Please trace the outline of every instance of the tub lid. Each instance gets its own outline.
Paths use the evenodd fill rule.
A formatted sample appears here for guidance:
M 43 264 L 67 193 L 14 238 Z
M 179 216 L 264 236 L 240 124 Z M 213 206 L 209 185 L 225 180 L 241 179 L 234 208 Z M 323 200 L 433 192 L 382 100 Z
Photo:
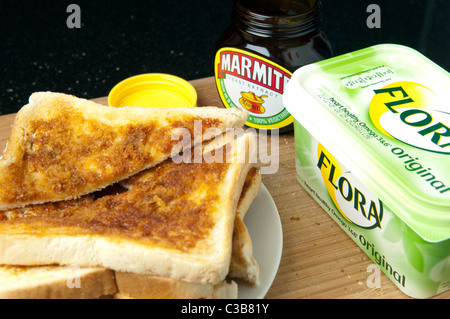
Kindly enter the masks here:
M 147 73 L 133 76 L 123 80 L 114 86 L 111 90 L 108 96 L 108 105 L 119 107 L 128 106 L 155 107 L 195 107 L 197 102 L 197 93 L 194 87 L 184 79 L 174 75 L 161 73 Z
M 288 84 L 283 97 L 287 110 L 322 144 L 346 167 L 358 176 L 360 180 L 392 210 L 426 240 L 435 242 L 450 238 L 450 74 L 413 49 L 395 44 L 384 44 L 371 47 L 302 67 L 295 72 Z

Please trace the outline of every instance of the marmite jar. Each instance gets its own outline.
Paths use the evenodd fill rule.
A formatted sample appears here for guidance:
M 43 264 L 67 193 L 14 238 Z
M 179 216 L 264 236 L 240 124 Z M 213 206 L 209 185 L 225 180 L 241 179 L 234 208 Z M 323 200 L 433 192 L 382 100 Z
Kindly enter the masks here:
M 320 28 L 320 0 L 235 0 L 232 12 L 232 24 L 222 35 L 217 45 L 214 65 L 216 85 L 221 99 L 225 107 L 236 107 L 245 109 L 250 113 L 246 125 L 253 128 L 267 130 L 278 129 L 282 132 L 292 130 L 293 117 L 285 108 L 282 102 L 282 96 L 284 89 L 292 74 L 297 68 L 332 56 L 331 46 L 326 36 Z

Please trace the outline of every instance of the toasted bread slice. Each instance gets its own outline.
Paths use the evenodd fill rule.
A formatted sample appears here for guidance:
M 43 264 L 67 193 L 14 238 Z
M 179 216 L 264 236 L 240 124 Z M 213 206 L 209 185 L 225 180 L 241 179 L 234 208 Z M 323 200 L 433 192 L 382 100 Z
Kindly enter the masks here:
M 66 267 L 52 265 L 48 266 L 29 267 L 23 266 L 0 266 L 0 299 L 90 299 L 99 298 L 105 295 L 111 295 L 117 292 L 117 288 L 114 277 L 114 272 L 103 268 L 82 268 L 74 266 L 68 266 Z
M 258 194 L 261 187 L 262 181 L 260 170 L 256 167 L 251 167 L 246 177 L 240 199 L 239 199 L 237 211 L 237 215 L 243 220 L 249 209 L 251 205 Z
M 230 299 L 237 298 L 238 285 L 233 281 L 225 281 L 217 285 L 194 283 L 188 283 L 183 281 L 151 275 L 146 275 L 118 272 L 114 275 L 112 271 L 101 268 L 83 268 L 68 266 L 51 266 L 0 266 L 0 298 L 39 299 L 52 298 L 96 298 L 106 295 L 113 295 L 117 299 L 129 298 L 146 299 L 170 298 L 179 299 L 185 298 L 190 299 L 219 299 L 223 298 Z M 247 174 L 238 204 L 233 237 L 233 245 L 229 276 L 239 278 L 252 284 L 257 284 L 259 280 L 259 270 L 256 262 L 252 255 L 252 243 L 242 219 L 259 190 L 261 183 L 259 171 L 253 166 Z M 131 190 L 133 185 L 129 179 L 122 184 Z M 139 179 L 139 183 L 144 180 L 145 174 Z M 114 188 L 110 188 L 109 192 L 114 193 Z
M 135 299 L 237 299 L 238 285 L 233 281 L 227 282 L 225 280 L 215 285 L 210 284 L 190 283 L 170 278 L 165 278 L 152 275 L 142 275 L 131 273 L 116 272 L 116 280 L 118 291 L 113 298 L 120 299 L 130 298 Z
M 66 94 L 47 92 L 39 92 L 31 95 L 29 102 L 17 113 L 6 149 L 0 161 L 0 209 L 5 209 L 39 203 L 71 199 L 103 188 L 145 169 L 156 165 L 182 149 L 212 138 L 230 128 L 242 127 L 248 115 L 240 110 L 212 107 L 182 108 L 156 108 L 128 107 L 118 108 L 102 105 Z
M 255 167 L 251 167 L 245 179 L 241 194 L 238 201 L 236 215 L 233 232 L 232 245 L 232 252 L 229 273 L 230 277 L 238 278 L 253 285 L 259 285 L 259 267 L 253 255 L 253 247 L 251 239 L 243 220 L 251 204 L 258 194 L 261 184 L 261 176 L 259 170 Z M 125 188 L 130 189 L 135 185 L 142 183 L 146 183 L 153 178 L 153 171 L 145 171 L 119 183 Z M 203 153 L 210 152 L 211 149 L 216 149 L 225 142 L 222 138 L 217 138 L 212 142 L 203 144 Z
M 253 285 L 259 285 L 259 266 L 253 255 L 253 247 L 251 239 L 243 220 L 244 217 L 258 193 L 261 185 L 261 176 L 257 167 L 252 167 L 247 174 L 238 203 L 233 232 L 232 247 L 232 252 L 230 264 L 229 275 L 232 278 L 238 278 Z M 127 273 L 116 273 L 116 278 L 119 292 L 117 296 L 125 296 L 137 298 L 208 298 L 217 287 L 212 285 L 188 283 L 170 278 L 164 278 L 152 275 L 142 275 Z M 147 182 L 153 175 L 144 172 L 121 183 L 126 188 L 131 189 L 135 184 Z M 221 290 L 228 286 L 220 285 Z
M 217 284 L 223 281 L 228 273 L 231 255 L 231 242 L 237 204 L 249 167 L 249 153 L 250 133 L 226 141 L 222 147 L 210 150 L 216 152 L 221 151 L 226 158 L 222 163 L 213 162 L 208 164 L 191 162 L 177 164 L 169 159 L 144 173 L 152 175 L 145 183 L 136 184 L 128 191 L 95 199 L 91 196 L 85 196 L 77 200 L 29 206 L 0 213 L 0 264 L 36 265 L 49 264 L 76 264 L 82 266 L 100 266 L 118 271 L 157 275 L 190 282 Z
M 234 281 L 228 282 L 225 281 L 217 285 L 194 283 L 189 283 L 171 278 L 167 278 L 151 275 L 143 275 L 130 273 L 116 272 L 116 280 L 118 291 L 113 298 L 122 299 L 157 299 L 161 298 L 168 299 L 230 299 L 237 298 L 238 286 Z M 232 255 L 230 265 L 229 276 L 233 278 L 238 278 L 253 285 L 259 285 L 259 267 L 253 255 L 253 251 L 251 239 L 243 220 L 244 217 L 258 193 L 261 185 L 261 176 L 257 168 L 252 167 L 248 173 L 239 199 L 233 233 Z M 140 182 L 144 182 L 151 177 L 144 173 L 136 177 L 127 180 L 122 183 L 126 188 L 133 188 L 133 183 Z
M 233 278 L 238 278 L 253 285 L 259 285 L 259 266 L 253 254 L 253 244 L 250 235 L 244 222 L 244 218 L 251 205 L 251 204 L 258 194 L 261 184 L 261 176 L 258 169 L 254 167 L 252 167 L 247 175 L 241 195 L 238 204 L 233 234 L 232 249 L 232 255 L 230 265 L 229 276 Z
M 259 266 L 253 254 L 253 245 L 246 226 L 241 218 L 237 217 L 235 221 L 232 246 L 232 257 L 230 263 L 229 277 L 237 279 L 242 279 L 243 281 L 253 285 L 259 285 Z

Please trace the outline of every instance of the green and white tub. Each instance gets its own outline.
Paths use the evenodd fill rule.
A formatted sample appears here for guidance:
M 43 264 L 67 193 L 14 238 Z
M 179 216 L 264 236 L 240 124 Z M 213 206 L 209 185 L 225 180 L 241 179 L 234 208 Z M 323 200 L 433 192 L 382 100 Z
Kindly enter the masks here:
M 303 67 L 295 71 L 283 95 L 285 106 L 294 117 L 296 162 L 298 181 L 335 221 L 402 291 L 412 297 L 427 298 L 448 290 L 450 283 L 450 74 L 417 52 L 407 47 L 390 44 L 384 44 L 371 47 Z

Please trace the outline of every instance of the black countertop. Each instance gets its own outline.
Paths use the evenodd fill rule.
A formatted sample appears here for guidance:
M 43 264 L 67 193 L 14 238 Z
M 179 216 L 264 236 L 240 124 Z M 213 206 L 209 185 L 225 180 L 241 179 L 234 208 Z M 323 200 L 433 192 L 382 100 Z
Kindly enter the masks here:
M 55 91 L 73 94 L 80 97 L 91 98 L 106 96 L 115 84 L 132 75 L 151 72 L 160 72 L 173 74 L 190 80 L 214 75 L 213 66 L 214 47 L 221 33 L 230 24 L 232 0 L 148 1 L 78 1 L 48 0 L 44 1 L 16 0 L 0 0 L 0 68 L 2 76 L 0 84 L 0 114 L 14 113 L 27 102 L 29 95 L 35 91 Z M 450 1 L 438 0 L 380 0 L 372 1 L 350 0 L 323 0 L 323 28 L 333 43 L 335 55 L 349 52 L 379 43 L 395 43 L 409 46 L 424 54 L 445 69 L 450 69 Z M 68 29 L 66 21 L 70 14 L 66 11 L 70 3 L 78 4 L 81 10 L 81 28 Z M 370 3 L 379 4 L 381 15 L 381 28 L 368 28 L 366 21 L 369 15 L 367 8 Z

